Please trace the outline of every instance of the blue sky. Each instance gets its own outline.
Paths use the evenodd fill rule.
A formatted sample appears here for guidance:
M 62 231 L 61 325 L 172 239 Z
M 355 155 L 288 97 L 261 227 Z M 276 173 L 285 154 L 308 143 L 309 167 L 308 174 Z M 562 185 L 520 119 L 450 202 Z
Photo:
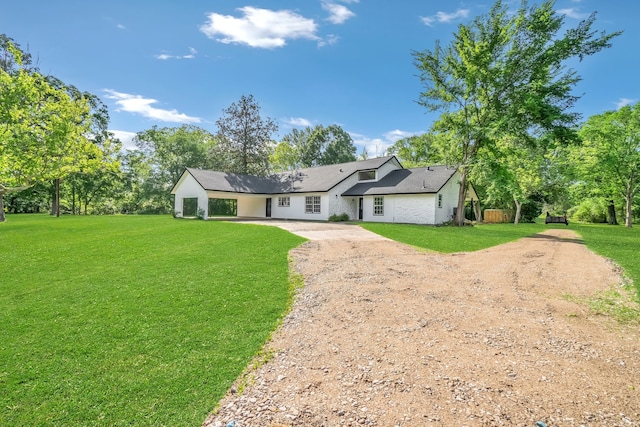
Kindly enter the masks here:
M 492 1 L 368 0 L 216 0 L 205 1 L 135 0 L 34 0 L 5 2 L 0 11 L 0 33 L 6 34 L 32 53 L 42 71 L 99 96 L 109 107 L 111 119 L 110 129 L 127 144 L 134 133 L 156 126 L 174 127 L 188 122 L 212 131 L 223 110 L 244 95 L 253 95 L 260 105 L 262 116 L 274 119 L 279 125 L 278 139 L 296 127 L 337 124 L 350 133 L 359 151 L 366 150 L 370 156 L 382 155 L 390 144 L 403 137 L 427 131 L 437 116 L 415 103 L 422 88 L 410 52 L 433 48 L 437 39 L 446 46 L 459 25 L 489 11 Z M 639 70 L 640 2 L 633 0 L 557 0 L 555 6 L 571 27 L 597 10 L 596 29 L 609 31 L 624 30 L 624 34 L 614 40 L 612 48 L 570 65 L 584 78 L 574 92 L 582 97 L 575 108 L 584 118 L 640 100 Z

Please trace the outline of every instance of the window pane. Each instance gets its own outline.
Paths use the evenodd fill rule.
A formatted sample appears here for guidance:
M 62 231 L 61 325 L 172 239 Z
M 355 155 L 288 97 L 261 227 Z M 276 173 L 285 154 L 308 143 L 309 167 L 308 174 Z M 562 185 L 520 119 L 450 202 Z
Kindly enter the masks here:
M 184 198 L 183 201 L 183 213 L 182 211 L 183 216 L 188 217 L 196 216 L 197 212 L 198 204 L 198 199 L 196 198 Z
M 286 196 L 282 196 L 278 198 L 278 206 L 283 207 L 289 207 L 290 205 L 290 197 Z
M 375 178 L 375 170 L 368 170 L 366 171 L 360 171 L 358 175 L 358 179 L 361 181 L 366 180 L 374 180 Z
M 374 200 L 374 215 L 384 215 L 384 198 L 382 197 L 375 197 Z
M 305 213 L 321 213 L 321 197 L 319 196 L 306 196 L 305 199 Z

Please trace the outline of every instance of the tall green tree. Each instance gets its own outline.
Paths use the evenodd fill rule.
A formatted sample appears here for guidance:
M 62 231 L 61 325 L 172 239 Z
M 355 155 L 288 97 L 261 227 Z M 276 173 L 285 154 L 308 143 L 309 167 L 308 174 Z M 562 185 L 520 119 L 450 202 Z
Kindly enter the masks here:
M 307 127 L 301 130 L 294 129 L 283 137 L 282 141 L 276 146 L 271 159 L 275 170 L 286 170 L 349 162 L 356 160 L 356 148 L 350 135 L 339 126 L 334 124 L 326 127 L 321 125 L 317 125 L 313 127 Z
M 88 160 L 100 154 L 87 138 L 90 130 L 90 121 L 85 119 L 90 113 L 90 107 L 86 97 L 74 98 L 68 93 L 67 88 L 61 88 L 49 78 L 30 68 L 22 65 L 24 53 L 10 42 L 7 42 L 3 54 L 11 56 L 11 60 L 3 60 L 3 65 L 12 64 L 10 70 L 0 69 L 0 221 L 5 221 L 3 200 L 6 193 L 27 188 L 39 182 L 62 178 L 87 166 Z
M 521 221 L 523 204 L 535 195 L 539 195 L 543 188 L 545 156 L 540 147 L 530 147 L 505 138 L 497 140 L 491 151 L 484 148 L 479 151 L 476 166 L 473 171 L 472 178 L 473 182 L 482 185 L 485 190 L 487 203 L 495 202 L 499 205 L 501 201 L 510 202 L 511 206 L 515 205 L 514 223 L 517 224 Z
M 317 165 L 325 165 L 336 164 L 354 161 L 356 160 L 356 148 L 350 135 L 339 126 L 334 124 L 326 127 L 318 126 L 315 128 L 310 137 L 314 146 L 320 146 L 320 150 Z
M 147 213 L 162 213 L 169 212 L 171 208 L 171 198 L 169 191 L 178 180 L 187 167 L 206 169 L 220 169 L 223 163 L 220 159 L 212 155 L 217 145 L 215 137 L 207 130 L 191 125 L 184 125 L 180 127 L 162 128 L 155 126 L 147 130 L 138 132 L 134 141 L 138 149 L 136 153 L 129 156 L 127 160 L 127 174 L 131 174 L 137 178 L 142 178 L 143 182 L 130 182 L 130 186 L 135 186 L 135 194 L 147 199 L 146 205 L 143 201 L 134 202 L 135 207 L 145 206 L 143 211 Z
M 434 50 L 413 51 L 414 61 L 425 89 L 420 95 L 419 103 L 432 111 L 442 111 L 437 127 L 455 141 L 461 179 L 456 224 L 463 225 L 467 183 L 481 148 L 494 146 L 498 139 L 508 135 L 516 141 L 534 144 L 542 134 L 552 134 L 555 140 L 565 142 L 577 139 L 574 130 L 580 115 L 570 111 L 578 98 L 571 91 L 580 79 L 576 72 L 566 67 L 566 62 L 571 59 L 582 59 L 610 46 L 610 40 L 621 32 L 596 34 L 592 29 L 595 19 L 595 13 L 559 37 L 558 32 L 565 26 L 564 16 L 554 11 L 554 2 L 550 0 L 530 8 L 524 0 L 516 13 L 510 14 L 507 6 L 498 0 L 487 15 L 477 17 L 469 24 L 460 26 L 449 46 L 443 47 L 437 41 Z
M 611 111 L 590 117 L 580 130 L 580 135 L 584 141 L 579 150 L 574 150 L 574 164 L 580 173 L 580 177 L 591 189 L 591 194 L 595 196 L 602 196 L 613 199 L 620 198 L 624 200 L 625 212 L 625 227 L 632 227 L 632 215 L 634 198 L 640 193 L 640 102 L 632 106 L 626 106 L 616 111 Z
M 275 122 L 270 118 L 262 118 L 260 114 L 260 106 L 252 95 L 246 96 L 242 95 L 238 102 L 233 103 L 223 111 L 223 116 L 216 121 L 218 145 L 213 152 L 215 157 L 220 158 L 224 163 L 223 170 L 234 173 L 264 176 L 269 173 L 269 150 L 273 133 L 277 132 L 278 128 Z
M 439 154 L 434 146 L 434 136 L 431 134 L 424 134 L 420 135 L 416 135 L 401 139 L 397 141 L 387 150 L 388 154 L 395 155 L 405 167 L 411 168 L 432 165 L 441 162 L 442 158 Z

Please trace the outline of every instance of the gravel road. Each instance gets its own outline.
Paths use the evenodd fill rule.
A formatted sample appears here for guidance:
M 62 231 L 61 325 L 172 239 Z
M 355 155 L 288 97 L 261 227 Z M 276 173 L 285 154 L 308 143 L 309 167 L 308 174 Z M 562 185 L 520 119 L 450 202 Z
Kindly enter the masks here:
M 305 287 L 298 293 L 293 309 L 268 345 L 275 357 L 249 374 L 250 384 L 239 394 L 235 384 L 203 427 L 223 427 L 235 420 L 235 426 L 533 426 L 540 420 L 551 426 L 640 426 L 640 328 L 624 327 L 593 313 L 577 300 L 620 285 L 620 270 L 611 262 L 590 252 L 571 229 L 552 229 L 528 238 L 473 253 L 432 254 L 383 238 L 353 225 L 267 221 L 312 240 L 291 251 L 294 269 L 305 277 Z

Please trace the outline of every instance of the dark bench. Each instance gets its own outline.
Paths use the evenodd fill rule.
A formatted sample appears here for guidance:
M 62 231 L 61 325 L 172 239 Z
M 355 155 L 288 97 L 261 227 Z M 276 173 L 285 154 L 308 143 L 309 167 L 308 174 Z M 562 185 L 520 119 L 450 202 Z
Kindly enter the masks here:
M 568 225 L 568 221 L 566 215 L 562 216 L 551 216 L 547 211 L 545 222 L 545 224 L 554 223 L 563 223 L 567 225 Z

